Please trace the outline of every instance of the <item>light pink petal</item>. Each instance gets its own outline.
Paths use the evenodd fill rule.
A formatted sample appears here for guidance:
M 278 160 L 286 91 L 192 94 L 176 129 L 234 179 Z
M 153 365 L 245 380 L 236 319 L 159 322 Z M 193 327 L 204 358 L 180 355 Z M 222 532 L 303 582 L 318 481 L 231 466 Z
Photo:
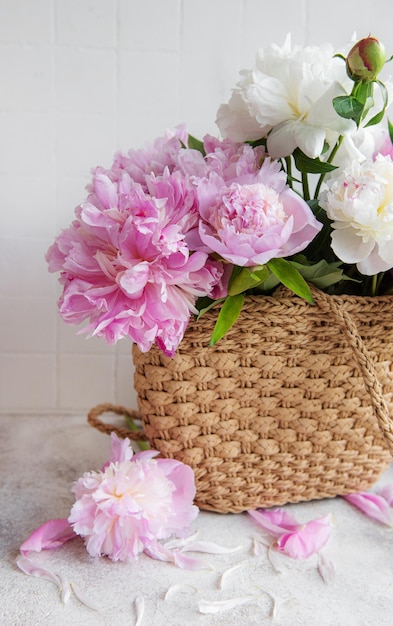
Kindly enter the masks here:
M 323 553 L 318 553 L 318 571 L 325 583 L 329 583 L 333 581 L 335 577 L 336 571 L 335 567 L 332 561 L 326 557 Z
M 16 560 L 16 564 L 21 571 L 28 575 L 35 577 L 40 577 L 48 580 L 53 583 L 61 590 L 62 586 L 61 582 L 58 576 L 51 571 L 38 565 L 28 557 L 24 555 L 20 555 Z
M 157 560 L 174 563 L 175 559 L 173 551 L 158 543 L 152 543 L 145 547 L 144 552 L 150 557 Z
M 202 559 L 191 557 L 186 553 L 182 550 L 174 550 L 174 564 L 178 567 L 183 569 L 194 570 L 198 570 L 205 569 L 214 570 L 214 568 L 211 564 L 207 562 Z
M 116 462 L 120 463 L 124 461 L 130 461 L 133 456 L 133 451 L 130 440 L 128 438 L 122 439 L 117 436 L 113 431 L 111 434 L 111 444 L 110 455 L 108 463 L 112 462 L 116 463 Z
M 378 495 L 385 499 L 391 507 L 392 505 L 393 507 L 393 483 L 388 485 L 387 485 L 378 491 Z
M 75 596 L 81 604 L 82 604 L 88 608 L 95 611 L 99 611 L 99 608 L 77 587 L 76 587 L 74 583 L 70 583 L 71 588 Z
M 207 614 L 216 614 L 224 612 L 235 608 L 249 602 L 257 600 L 257 598 L 253 596 L 242 596 L 225 600 L 209 601 L 201 600 L 199 603 L 199 609 L 200 613 Z
M 298 559 L 306 559 L 320 551 L 327 542 L 330 536 L 330 515 L 325 517 L 311 521 L 301 526 L 295 531 L 284 534 L 277 540 L 277 549 L 290 557 Z
M 235 572 L 241 568 L 249 565 L 248 561 L 243 561 L 225 570 L 222 575 L 220 579 L 218 584 L 220 589 L 223 589 L 225 585 L 227 579 Z
M 220 545 L 213 542 L 203 541 L 193 541 L 188 543 L 182 548 L 182 552 L 197 552 L 215 554 L 227 554 L 232 553 L 238 551 L 242 549 L 241 545 L 234 547 L 225 547 Z
M 159 452 L 155 450 L 150 449 L 148 450 L 142 451 L 135 453 L 133 457 L 133 461 L 142 460 L 148 460 L 152 459 L 157 456 L 158 456 Z
M 159 543 L 152 543 L 144 550 L 147 555 L 154 559 L 174 563 L 178 568 L 193 570 L 208 569 L 212 569 L 211 565 L 205 561 L 191 557 L 177 549 L 171 550 Z
M 142 623 L 145 610 L 145 601 L 143 596 L 137 596 L 135 600 L 135 604 L 137 616 L 137 619 L 135 623 L 135 626 L 141 626 Z
M 47 549 L 53 549 L 59 547 L 69 540 L 75 538 L 76 535 L 66 518 L 49 520 L 37 529 L 24 541 L 20 547 L 20 551 L 24 555 L 31 551 L 38 552 Z
M 261 527 L 270 534 L 276 537 L 282 536 L 283 532 L 296 530 L 298 528 L 299 524 L 294 516 L 280 508 L 276 509 L 263 510 L 261 509 L 254 511 L 248 511 L 248 513 L 254 520 Z
M 389 526 L 393 526 L 393 520 L 392 511 L 386 499 L 380 495 L 364 492 L 355 493 L 344 496 L 345 500 L 359 509 L 369 517 Z
M 178 593 L 191 593 L 189 592 L 197 593 L 198 589 L 197 588 L 192 586 L 193 585 L 178 583 L 180 584 L 172 584 L 168 589 L 165 595 L 164 600 L 167 601 L 173 594 Z

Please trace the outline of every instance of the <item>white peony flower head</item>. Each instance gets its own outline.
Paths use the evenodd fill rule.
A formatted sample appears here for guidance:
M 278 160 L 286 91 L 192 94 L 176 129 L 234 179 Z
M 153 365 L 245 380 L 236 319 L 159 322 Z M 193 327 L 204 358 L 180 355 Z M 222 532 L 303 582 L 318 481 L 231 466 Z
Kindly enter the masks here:
M 300 47 L 291 45 L 291 39 L 289 34 L 282 48 L 274 44 L 266 48 L 259 49 L 257 53 L 255 67 L 242 72 L 243 77 L 234 90 L 228 103 L 220 106 L 216 121 L 222 135 L 235 141 L 253 141 L 267 136 L 267 148 L 271 157 L 275 159 L 288 156 L 298 147 L 310 158 L 318 158 L 322 153 L 326 142 L 333 145 L 340 134 L 345 134 L 355 128 L 354 122 L 340 117 L 336 112 L 332 103 L 333 98 L 347 93 L 351 83 L 346 74 L 345 65 L 341 59 L 334 57 L 334 48 L 330 45 Z

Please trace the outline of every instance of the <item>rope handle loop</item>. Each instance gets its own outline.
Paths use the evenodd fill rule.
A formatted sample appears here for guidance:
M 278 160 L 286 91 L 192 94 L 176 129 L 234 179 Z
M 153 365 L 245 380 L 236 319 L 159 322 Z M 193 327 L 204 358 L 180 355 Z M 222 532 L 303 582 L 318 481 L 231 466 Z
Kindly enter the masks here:
M 383 393 L 383 389 L 377 374 L 374 360 L 369 353 L 354 321 L 348 311 L 341 307 L 333 297 L 315 288 L 311 287 L 312 294 L 315 301 L 319 308 L 327 310 L 331 313 L 345 334 L 346 338 L 356 357 L 358 365 L 362 374 L 366 389 L 369 393 L 376 418 L 381 431 L 388 445 L 391 452 L 393 452 L 393 421 L 389 414 L 389 410 Z
M 128 417 L 133 420 L 141 420 L 139 413 L 135 410 L 126 408 L 126 407 L 109 403 L 104 403 L 93 407 L 88 413 L 87 420 L 90 425 L 103 433 L 108 434 L 114 432 L 121 438 L 127 438 L 134 441 L 147 441 L 147 437 L 141 428 L 135 431 L 133 431 L 126 427 L 117 426 L 105 422 L 99 417 L 106 413 L 113 413 L 124 417 Z

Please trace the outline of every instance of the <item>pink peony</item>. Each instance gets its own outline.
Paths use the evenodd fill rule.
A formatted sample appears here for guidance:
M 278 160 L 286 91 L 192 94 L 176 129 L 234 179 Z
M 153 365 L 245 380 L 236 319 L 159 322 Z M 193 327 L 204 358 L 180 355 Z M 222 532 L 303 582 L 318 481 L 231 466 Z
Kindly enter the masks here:
M 60 234 L 46 255 L 50 271 L 60 271 L 63 290 L 59 303 L 59 310 L 64 320 L 71 323 L 79 323 L 89 318 L 89 335 L 103 336 L 111 343 L 127 335 L 144 351 L 148 351 L 155 342 L 169 356 L 173 355 L 184 334 L 191 314 L 196 312 L 195 303 L 198 297 L 215 294 L 221 295 L 223 270 L 222 264 L 209 259 L 207 253 L 199 251 L 192 254 L 185 241 L 186 234 L 198 224 L 198 216 L 194 189 L 182 173 L 165 170 L 162 176 L 147 176 L 144 187 L 132 180 L 127 172 L 112 172 L 112 177 L 98 170 L 94 175 L 89 198 L 76 209 L 76 219 L 71 226 Z
M 113 164 L 110 171 L 100 167 L 96 169 L 96 173 L 104 173 L 111 177 L 112 180 L 117 179 L 125 172 L 134 181 L 139 183 L 144 187 L 146 183 L 146 178 L 153 174 L 159 176 L 163 174 L 166 169 L 172 172 L 176 169 L 179 151 L 181 151 L 183 146 L 187 144 L 188 138 L 188 134 L 185 126 L 181 125 L 171 131 L 167 131 L 165 135 L 156 139 L 152 144 L 147 144 L 144 148 L 136 150 L 129 150 L 127 154 L 119 152 L 115 157 Z
M 194 475 L 190 467 L 171 459 L 154 459 L 158 452 L 148 451 L 133 454 L 128 440 L 120 444 L 116 435 L 112 433 L 112 449 L 110 463 L 105 465 L 102 471 L 85 473 L 75 484 L 73 488 L 76 498 L 68 520 L 75 533 L 83 537 L 89 554 L 93 556 L 107 555 L 113 560 L 130 561 L 136 559 L 139 554 L 150 547 L 154 550 L 157 540 L 165 539 L 173 535 L 184 535 L 199 511 L 193 504 L 195 493 Z
M 235 177 L 226 180 L 214 170 L 208 177 L 198 182 L 197 191 L 201 220 L 199 226 L 199 236 L 202 243 L 209 249 L 217 253 L 227 261 L 240 266 L 252 266 L 265 264 L 273 258 L 290 256 L 304 249 L 321 228 L 306 202 L 286 185 L 286 175 L 280 168 L 280 164 L 267 158 L 260 169 L 252 168 L 248 160 L 248 167 L 240 168 Z

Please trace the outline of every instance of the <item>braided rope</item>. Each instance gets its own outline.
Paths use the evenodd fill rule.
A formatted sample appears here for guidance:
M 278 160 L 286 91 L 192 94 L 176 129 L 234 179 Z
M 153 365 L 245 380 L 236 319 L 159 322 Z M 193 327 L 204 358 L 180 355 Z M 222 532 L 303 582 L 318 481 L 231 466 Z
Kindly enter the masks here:
M 121 438 L 127 438 L 136 441 L 146 441 L 147 437 L 142 431 L 143 430 L 133 431 L 126 427 L 115 426 L 115 425 L 102 421 L 99 416 L 100 416 L 106 413 L 113 413 L 122 416 L 127 416 L 133 420 L 140 420 L 141 418 L 138 412 L 120 405 L 116 405 L 109 403 L 103 403 L 92 408 L 88 413 L 87 420 L 90 425 L 101 432 L 108 434 L 114 432 Z
M 325 305 L 329 311 L 331 311 L 342 329 L 344 330 L 348 342 L 356 356 L 358 364 L 362 373 L 365 385 L 369 393 L 378 423 L 391 451 L 393 452 L 393 420 L 390 418 L 389 411 L 375 367 L 374 359 L 370 356 L 363 340 L 360 335 L 357 327 L 349 313 L 340 307 L 335 299 L 321 291 L 312 288 L 313 296 L 319 307 L 323 308 Z

